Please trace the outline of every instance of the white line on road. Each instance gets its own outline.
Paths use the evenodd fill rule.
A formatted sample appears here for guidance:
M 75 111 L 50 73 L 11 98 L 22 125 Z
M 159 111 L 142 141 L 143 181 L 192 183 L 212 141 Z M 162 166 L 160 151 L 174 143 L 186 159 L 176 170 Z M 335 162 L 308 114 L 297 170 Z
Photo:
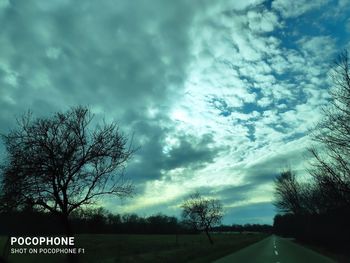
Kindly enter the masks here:
M 275 255 L 277 256 L 278 254 L 277 250 L 274 250 Z

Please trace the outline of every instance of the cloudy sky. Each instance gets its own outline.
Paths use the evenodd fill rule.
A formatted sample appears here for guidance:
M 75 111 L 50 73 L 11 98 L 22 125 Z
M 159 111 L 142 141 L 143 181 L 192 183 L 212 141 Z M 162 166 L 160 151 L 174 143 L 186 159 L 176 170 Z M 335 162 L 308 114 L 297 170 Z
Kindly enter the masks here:
M 97 120 L 117 121 L 124 133 L 134 133 L 134 144 L 141 146 L 127 169 L 127 175 L 135 184 L 136 196 L 129 200 L 104 199 L 103 204 L 113 212 L 135 212 L 141 215 L 148 215 L 160 212 L 170 215 L 180 215 L 179 203 L 191 192 L 198 191 L 204 195 L 219 198 L 224 204 L 226 215 L 223 223 L 271 223 L 275 212 L 273 205 L 273 178 L 281 169 L 290 166 L 301 175 L 305 174 L 306 149 L 310 142 L 307 134 L 320 117 L 320 107 L 326 104 L 330 85 L 328 74 L 331 62 L 339 51 L 350 46 L 350 0 L 331 1 L 285 0 L 266 1 L 258 0 L 117 0 L 32 0 L 0 0 L 0 133 L 5 133 L 15 125 L 14 119 L 29 109 L 38 117 L 78 105 L 89 105 Z M 4 155 L 4 148 L 1 144 L 0 151 Z

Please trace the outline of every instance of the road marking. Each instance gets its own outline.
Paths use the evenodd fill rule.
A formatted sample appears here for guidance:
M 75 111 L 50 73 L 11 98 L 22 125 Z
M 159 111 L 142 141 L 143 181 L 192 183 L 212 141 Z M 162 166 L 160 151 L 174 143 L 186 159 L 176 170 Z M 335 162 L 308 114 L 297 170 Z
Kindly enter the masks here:
M 277 257 L 278 253 L 276 249 L 274 252 Z

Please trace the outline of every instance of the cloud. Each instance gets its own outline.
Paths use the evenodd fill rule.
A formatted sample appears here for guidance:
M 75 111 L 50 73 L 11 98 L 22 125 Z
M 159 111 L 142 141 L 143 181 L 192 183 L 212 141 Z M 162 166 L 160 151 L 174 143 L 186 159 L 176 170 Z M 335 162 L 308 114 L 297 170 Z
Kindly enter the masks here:
M 214 148 L 214 143 L 212 134 L 207 134 L 199 138 L 188 136 L 182 136 L 176 139 L 175 145 L 170 145 L 166 152 L 165 168 L 170 170 L 172 169 L 191 166 L 198 168 L 206 164 L 213 162 L 218 150 Z
M 286 0 L 276 0 L 272 2 L 272 6 L 275 10 L 280 12 L 284 17 L 289 18 L 296 17 L 304 14 L 312 10 L 317 9 L 321 7 L 329 2 L 328 0 L 313 1 L 301 0 L 290 1 Z
M 314 37 L 304 37 L 298 41 L 299 46 L 300 45 L 302 53 L 303 52 L 307 52 L 308 54 L 307 55 L 313 56 L 317 56 L 320 52 L 322 49 L 322 58 L 329 58 L 334 55 L 336 51 L 335 44 L 335 40 L 329 36 L 316 36 Z
M 174 5 L 160 1 L 154 5 L 145 5 L 142 1 L 131 3 L 125 2 L 117 6 L 105 0 L 100 3 L 81 1 L 73 5 L 63 2 L 44 3 L 43 1 L 36 1 L 29 5 L 21 1 L 13 1 L 11 6 L 7 7 L 3 18 L 12 21 L 4 28 L 1 40 L 6 51 L 0 60 L 7 67 L 5 81 L 10 82 L 5 86 L 15 85 L 19 88 L 13 96 L 22 109 L 35 107 L 32 102 L 39 97 L 46 97 L 54 110 L 68 104 L 75 104 L 77 99 L 87 104 L 92 105 L 104 103 L 105 110 L 123 114 L 123 109 L 141 110 L 144 106 L 162 101 L 165 106 L 171 102 L 166 98 L 172 98 L 169 94 L 178 92 L 174 87 L 181 87 L 186 76 L 185 69 L 189 57 L 190 40 L 187 33 L 188 28 L 187 23 L 191 23 L 191 10 L 195 6 L 189 6 L 184 1 Z M 182 19 L 178 17 L 177 13 L 182 13 Z M 162 15 L 156 15 L 160 9 Z

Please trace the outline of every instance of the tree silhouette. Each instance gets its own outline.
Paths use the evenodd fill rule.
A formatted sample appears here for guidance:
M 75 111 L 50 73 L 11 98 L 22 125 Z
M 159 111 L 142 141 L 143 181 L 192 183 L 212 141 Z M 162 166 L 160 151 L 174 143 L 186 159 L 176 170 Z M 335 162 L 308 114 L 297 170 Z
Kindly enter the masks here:
M 2 167 L 3 177 L 1 187 L 3 200 L 7 200 L 8 206 L 21 205 L 29 200 L 35 207 L 52 213 L 58 216 L 63 224 L 67 235 L 73 234 L 69 221 L 70 214 L 79 207 L 89 205 L 100 196 L 108 194 L 121 197 L 130 195 L 133 189 L 131 184 L 124 179 L 124 169 L 127 162 L 131 157 L 133 153 L 126 137 L 120 133 L 116 123 L 104 124 L 95 128 L 90 128 L 93 117 L 88 108 L 80 106 L 63 113 L 56 113 L 51 117 L 33 119 L 30 112 L 18 120 L 18 127 L 2 137 L 7 149 L 7 159 Z
M 284 213 L 290 213 L 299 214 L 303 211 L 302 204 L 302 188 L 296 178 L 296 174 L 290 169 L 280 173 L 275 179 L 275 199 L 274 204 L 278 210 Z
M 350 217 L 350 62 L 348 52 L 343 52 L 337 58 L 331 72 L 334 86 L 330 91 L 330 97 L 329 104 L 322 109 L 322 119 L 311 132 L 311 137 L 315 143 L 314 147 L 309 150 L 312 156 L 311 166 L 308 170 L 311 176 L 311 180 L 299 182 L 291 171 L 284 172 L 275 179 L 275 206 L 285 214 L 276 216 L 274 220 L 274 229 L 277 233 L 295 237 L 301 240 L 313 243 L 317 242 L 331 249 L 340 249 L 347 251 L 350 240 L 350 229 L 349 225 Z
M 309 149 L 313 157 L 311 173 L 318 185 L 325 206 L 329 208 L 340 208 L 349 210 L 350 206 L 350 64 L 348 53 L 345 51 L 338 56 L 335 62 L 331 75 L 334 85 L 330 92 L 331 98 L 329 106 L 323 108 L 323 114 L 322 119 L 317 125 L 312 134 L 312 139 L 322 147 L 320 151 L 315 148 Z
M 213 226 L 220 224 L 221 220 L 223 216 L 223 211 L 222 206 L 219 200 L 215 199 L 208 199 L 203 197 L 198 193 L 190 195 L 190 196 L 182 205 L 182 216 L 185 222 L 191 226 L 196 230 L 203 231 L 205 232 L 208 238 L 210 243 L 213 244 L 213 241 L 209 233 Z

